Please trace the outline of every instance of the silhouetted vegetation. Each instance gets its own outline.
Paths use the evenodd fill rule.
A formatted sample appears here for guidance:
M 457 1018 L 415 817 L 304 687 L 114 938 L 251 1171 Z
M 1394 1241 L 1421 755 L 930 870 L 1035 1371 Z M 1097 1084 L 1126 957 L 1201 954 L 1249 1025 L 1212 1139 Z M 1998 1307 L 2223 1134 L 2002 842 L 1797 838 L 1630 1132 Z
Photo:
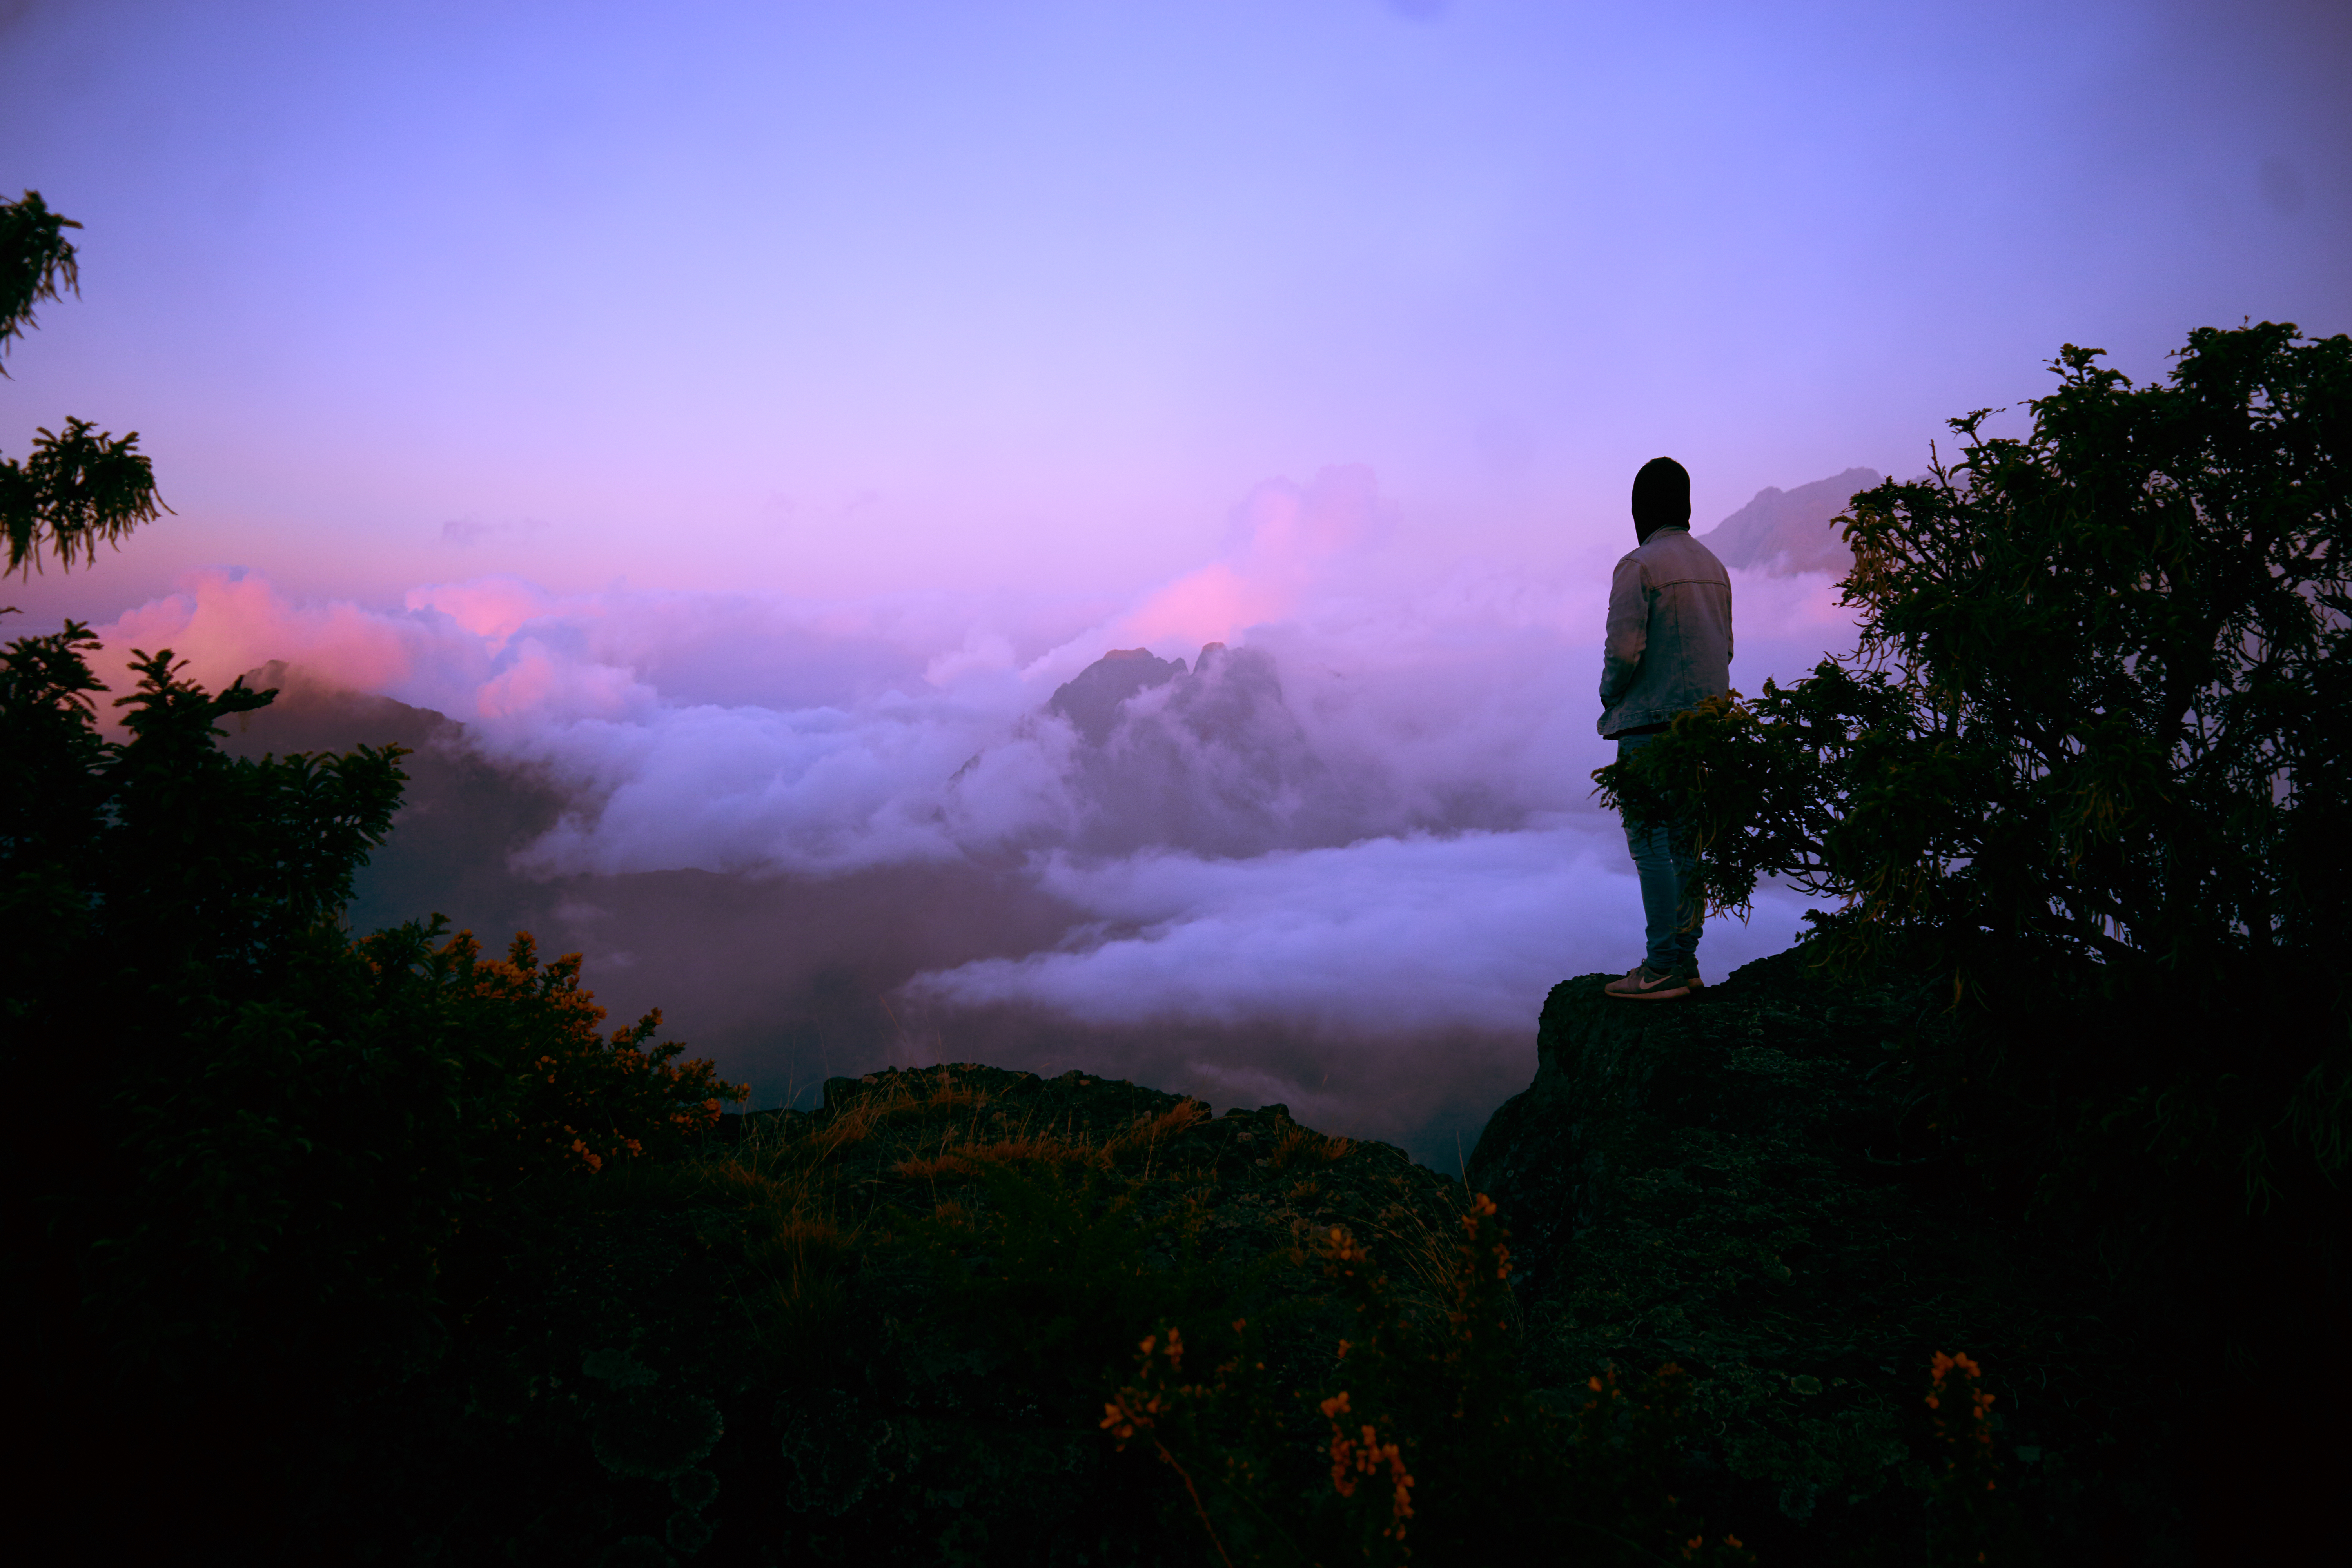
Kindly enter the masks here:
M 159 1539 L 377 1558 L 990 1562 L 1473 1563 L 1562 1546 L 1581 1562 L 1747 1561 L 1741 1500 L 1691 1468 L 1716 1398 L 1660 1345 L 1528 1340 L 1496 1207 L 1386 1147 L 1321 1137 L 1275 1108 L 1211 1121 L 1199 1103 L 1117 1084 L 966 1068 L 830 1083 L 824 1110 L 718 1120 L 730 1088 L 652 1039 L 657 1018 L 603 1037 L 575 956 L 543 965 L 524 937 L 500 960 L 419 923 L 355 940 L 335 923 L 359 859 L 385 835 L 400 784 L 395 749 L 239 762 L 217 751 L 218 720 L 268 700 L 241 685 L 210 695 L 180 677 L 168 653 L 141 658 L 121 740 L 100 728 L 87 633 L 72 626 L 0 653 L 0 738 L 7 762 L 8 1010 L 16 1040 L 74 1039 L 79 1050 L 27 1053 L 37 1102 L 89 1108 L 45 1127 L 22 1177 L 37 1197 L 43 1359 L 31 1379 L 98 1478 L 140 1477 Z M 1706 1263 L 1695 1233 L 1666 1267 Z
M 140 658 L 120 740 L 100 728 L 86 629 L 71 622 L 61 634 L 17 639 L 0 651 L 0 882 L 8 941 L 0 947 L 0 997 L 18 1080 L 39 1112 L 20 1148 L 14 1255 L 31 1275 L 43 1360 L 24 1374 L 109 1430 L 88 1435 L 100 1444 L 185 1441 L 226 1429 L 295 1468 L 299 1423 L 436 1364 L 451 1335 L 443 1273 L 465 1230 L 516 1190 L 689 1147 L 740 1092 L 654 1038 L 657 1015 L 604 1038 L 573 956 L 543 966 L 523 936 L 502 961 L 485 961 L 470 936 L 415 923 L 354 942 L 337 923 L 355 868 L 386 832 L 401 785 L 395 748 L 240 762 L 217 751 L 218 720 L 269 700 L 238 684 L 215 696 L 180 678 L 168 651 Z M 205 1473 L 205 1459 L 181 1459 L 179 1474 Z
M 43 426 L 25 461 L 0 458 L 0 528 L 8 537 L 8 574 L 38 567 L 45 547 L 68 570 L 77 559 L 93 562 L 100 542 L 113 543 L 163 510 L 148 458 L 138 451 L 136 431 L 117 438 L 82 420 L 68 417 L 61 435 Z M 37 321 L 36 305 L 79 289 L 78 253 L 62 231 L 81 226 L 48 209 L 37 192 L 26 191 L 16 203 L 0 203 L 0 357 Z
M 1201 1103 L 1072 1072 L 1055 1079 L 968 1065 L 832 1080 L 822 1110 L 755 1113 L 699 1153 L 550 1188 L 506 1211 L 464 1298 L 469 1331 L 441 1372 L 391 1397 L 334 1490 L 336 1520 L 363 1520 L 374 1550 L 404 1556 L 426 1536 L 472 1555 L 646 1562 L 694 1552 L 724 1562 L 1477 1563 L 1580 1537 L 1583 1561 L 1744 1561 L 1673 1496 L 1686 1420 L 1676 1374 L 1618 1378 L 1538 1399 L 1518 1373 L 1507 1255 L 1493 1208 L 1386 1146 L 1321 1137 L 1273 1107 L 1212 1119 Z

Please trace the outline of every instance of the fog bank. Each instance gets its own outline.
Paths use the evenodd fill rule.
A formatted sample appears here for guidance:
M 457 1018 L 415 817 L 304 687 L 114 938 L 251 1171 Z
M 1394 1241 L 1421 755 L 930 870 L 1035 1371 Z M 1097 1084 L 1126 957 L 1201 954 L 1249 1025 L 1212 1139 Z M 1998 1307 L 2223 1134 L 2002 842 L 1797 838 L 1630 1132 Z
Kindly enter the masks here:
M 168 643 L 214 684 L 258 667 L 288 693 L 232 739 L 247 752 L 395 741 L 413 747 L 411 793 L 394 837 L 362 878 L 356 925 L 443 912 L 491 941 L 530 928 L 546 951 L 585 951 L 591 983 L 619 1015 L 660 1005 L 676 1032 L 777 1103 L 836 1073 L 943 1058 L 1128 1076 L 1224 1104 L 1281 1100 L 1328 1130 L 1391 1138 L 1437 1162 L 1532 1069 L 1532 1020 L 1554 981 L 1638 961 L 1640 905 L 1617 822 L 1592 805 L 1589 773 L 1612 753 L 1595 732 L 1599 628 L 1612 553 L 1549 577 L 1475 561 L 1433 572 L 1393 557 L 1370 472 L 1342 468 L 1252 492 L 1219 556 L 1121 605 L 938 596 L 845 604 L 678 593 L 557 595 L 511 577 L 420 586 L 395 607 L 299 602 L 255 574 L 205 573 L 103 629 L 110 658 Z M 1734 570 L 1740 688 L 1793 677 L 1853 636 L 1826 572 L 1796 570 L 1785 550 Z M 1801 923 L 1798 900 L 1768 888 L 1750 923 L 1712 921 L 1701 962 L 1714 974 L 1785 945 Z M 1835 509 L 1821 485 L 1759 498 L 1753 513 L 1786 533 L 1791 497 Z

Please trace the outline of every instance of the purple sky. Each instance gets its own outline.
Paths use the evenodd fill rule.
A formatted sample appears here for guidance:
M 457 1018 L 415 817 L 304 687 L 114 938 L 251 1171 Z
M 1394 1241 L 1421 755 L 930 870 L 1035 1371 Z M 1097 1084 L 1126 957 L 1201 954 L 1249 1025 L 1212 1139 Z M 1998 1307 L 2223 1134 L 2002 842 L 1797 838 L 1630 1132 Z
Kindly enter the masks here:
M 79 615 L 122 644 L 172 641 L 215 680 L 273 658 L 464 719 L 496 755 L 564 781 L 576 809 L 517 874 L 837 878 L 1007 853 L 1075 924 L 1029 958 L 908 959 L 903 1002 L 1017 1002 L 1122 1028 L 1160 1014 L 1358 1031 L 1470 1028 L 1519 1040 L 1549 977 L 1632 962 L 1622 843 L 1587 801 L 1600 604 L 1635 467 L 1663 450 L 1689 465 L 1702 530 L 1750 499 L 1861 466 L 1915 474 L 1949 415 L 2038 395 L 2061 342 L 2095 344 L 2144 379 L 2194 326 L 2265 318 L 2352 331 L 2352 13 L 2335 4 L 1607 6 L 1477 1 L 397 5 L 0 3 L 0 179 L 81 220 L 83 296 L 47 307 L 0 383 L 0 453 L 68 414 L 141 432 L 174 512 L 89 571 L 7 585 L 33 627 Z M 1108 646 L 1189 658 L 1216 637 L 1273 659 L 1305 766 L 1351 781 L 1346 811 L 1280 818 L 1254 857 L 1173 836 L 1085 855 L 1091 788 L 1063 732 L 1024 717 Z M 1741 686 L 1795 672 L 1847 636 L 1823 577 L 1741 577 Z M 1711 939 L 1719 963 L 1778 947 L 1794 914 Z M 1331 1102 L 1327 1123 L 1403 1128 L 1377 1105 Z
M 512 570 L 554 585 L 730 586 L 828 595 L 992 583 L 1053 591 L 1124 590 L 1195 564 L 1253 483 L 1362 461 L 1429 548 L 1557 559 L 1564 537 L 1621 533 L 1624 474 L 1661 449 L 1692 467 L 1700 518 L 1853 464 L 1911 472 L 1949 414 L 2032 395 L 2060 342 L 2095 343 L 2143 375 L 2195 325 L 2263 317 L 2352 329 L 2352 21 L 2340 5 L 1683 5 L 1324 3 L 567 5 L 32 4 L 3 6 L 5 176 L 86 221 L 84 300 L 53 308 L 0 388 L 0 443 L 68 412 L 145 434 L 179 517 L 53 604 L 115 607 L 196 563 L 236 562 L 300 591 L 383 598 L 418 582 Z

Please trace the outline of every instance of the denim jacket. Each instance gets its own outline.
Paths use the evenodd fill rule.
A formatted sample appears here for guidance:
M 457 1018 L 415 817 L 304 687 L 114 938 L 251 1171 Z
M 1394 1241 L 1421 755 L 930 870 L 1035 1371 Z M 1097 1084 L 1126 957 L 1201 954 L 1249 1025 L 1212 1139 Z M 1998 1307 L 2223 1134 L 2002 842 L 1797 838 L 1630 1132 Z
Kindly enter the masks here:
M 1714 554 L 1685 528 L 1660 528 L 1618 563 L 1613 574 L 1607 618 L 1599 728 L 1605 738 L 1627 730 L 1664 724 L 1708 696 L 1727 693 L 1733 648 L 1731 588 L 1726 569 Z

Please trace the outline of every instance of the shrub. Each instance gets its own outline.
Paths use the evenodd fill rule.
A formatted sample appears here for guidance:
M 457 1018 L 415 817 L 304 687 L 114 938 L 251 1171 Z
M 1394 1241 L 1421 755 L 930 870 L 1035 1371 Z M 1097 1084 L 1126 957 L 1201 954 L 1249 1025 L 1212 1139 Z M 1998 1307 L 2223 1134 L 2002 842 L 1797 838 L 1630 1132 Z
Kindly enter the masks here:
M 1612 1370 L 1564 1410 L 1529 1392 L 1519 1373 L 1507 1249 L 1490 1201 L 1474 1201 L 1431 1300 L 1399 1287 L 1344 1226 L 1313 1238 L 1313 1252 L 1346 1310 L 1347 1330 L 1304 1369 L 1281 1367 L 1263 1331 L 1244 1319 L 1185 1331 L 1170 1322 L 1139 1342 L 1135 1374 L 1108 1400 L 1100 1425 L 1122 1447 L 1140 1442 L 1168 1468 L 1182 1494 L 1180 1505 L 1223 1563 L 1486 1562 L 1573 1541 L 1582 1562 L 1750 1562 L 1736 1537 L 1710 1538 L 1672 1492 L 1687 1439 L 1686 1377 L 1672 1365 L 1630 1384 Z
M 1928 1390 L 1922 1401 L 1931 1415 L 1937 1457 L 1928 1479 L 1930 1562 L 1937 1564 L 2016 1563 L 2032 1555 L 2012 1490 L 2002 1486 L 2005 1478 L 1996 1441 L 1995 1395 L 1981 1386 L 1982 1370 L 1969 1355 L 1937 1352 L 1931 1358 Z
M 748 1091 L 720 1081 L 709 1060 L 675 1061 L 685 1047 L 656 1040 L 662 1016 L 657 1009 L 606 1038 L 596 1030 L 607 1013 L 581 984 L 582 954 L 566 954 L 542 966 L 530 933 L 518 933 L 503 960 L 485 961 L 471 932 L 459 931 L 436 947 L 437 924 L 378 932 L 355 945 L 376 979 L 394 990 L 404 982 L 425 988 L 438 1033 L 479 1055 L 504 1086 L 478 1085 L 477 1123 L 501 1129 L 496 1159 L 507 1173 L 521 1175 L 574 1170 L 593 1173 L 615 1162 L 672 1154 L 716 1127 L 723 1103 L 742 1100 Z
M 239 761 L 217 750 L 217 720 L 271 700 L 238 683 L 215 695 L 184 679 L 169 650 L 138 657 L 120 740 L 99 729 L 88 628 L 74 624 L 0 648 L 0 884 L 10 941 L 0 946 L 0 984 L 12 1064 L 44 1116 L 12 1152 L 42 1226 L 24 1248 L 58 1289 L 37 1299 L 47 1331 L 109 1382 L 181 1387 L 189 1412 L 229 1388 L 266 1427 L 279 1400 L 348 1400 L 431 1359 L 442 1340 L 444 1271 L 468 1216 L 528 1180 L 575 1177 L 682 1146 L 744 1093 L 655 1038 L 658 1014 L 604 1037 L 576 954 L 542 965 L 526 934 L 499 961 L 484 961 L 471 935 L 418 922 L 352 942 L 339 925 L 354 871 L 388 831 L 402 784 L 397 747 Z

